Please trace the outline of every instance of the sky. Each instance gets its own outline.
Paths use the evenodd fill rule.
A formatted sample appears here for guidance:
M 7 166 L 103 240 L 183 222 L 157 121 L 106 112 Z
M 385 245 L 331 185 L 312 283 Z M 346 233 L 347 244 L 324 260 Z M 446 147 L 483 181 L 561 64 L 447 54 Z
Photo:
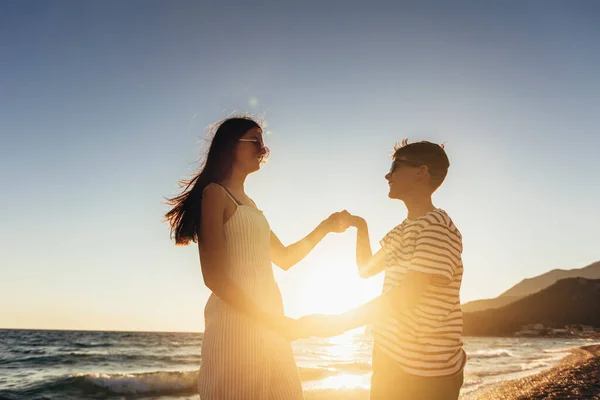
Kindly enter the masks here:
M 451 166 L 445 184 L 434 194 L 434 204 L 448 212 L 463 235 L 465 271 L 461 295 L 462 302 L 497 296 L 521 280 L 558 268 L 580 268 L 600 259 L 599 175 L 600 171 L 600 4 L 594 1 L 414 2 L 309 1 L 295 2 L 22 1 L 2 2 L 0 17 L 0 328 L 192 331 L 203 330 L 203 308 L 210 293 L 203 283 L 196 246 L 175 247 L 163 217 L 168 208 L 164 198 L 178 194 L 177 182 L 195 172 L 206 148 L 207 126 L 236 112 L 266 119 L 266 141 L 272 152 L 269 163 L 247 180 L 246 191 L 264 211 L 274 232 L 287 245 L 303 237 L 332 212 L 344 209 L 366 218 L 375 250 L 381 237 L 407 216 L 403 203 L 388 198 L 386 181 L 393 145 L 404 138 L 445 143 Z M 288 316 L 341 312 L 377 296 L 383 278 L 359 279 L 354 262 L 355 230 L 346 233 L 327 236 L 310 255 L 288 272 L 275 270 Z

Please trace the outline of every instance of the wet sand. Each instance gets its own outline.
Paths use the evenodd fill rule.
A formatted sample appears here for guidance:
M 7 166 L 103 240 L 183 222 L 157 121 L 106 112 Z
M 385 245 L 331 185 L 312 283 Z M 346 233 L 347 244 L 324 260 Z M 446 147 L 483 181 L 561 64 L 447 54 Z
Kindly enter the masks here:
M 485 392 L 476 396 L 477 400 L 531 400 L 540 399 L 569 400 L 573 399 L 582 400 L 600 400 L 600 345 L 591 345 L 571 350 L 571 354 L 567 356 L 554 367 L 540 373 L 516 380 L 504 382 Z M 346 390 L 325 390 L 305 392 L 305 400 L 368 400 L 368 390 L 362 389 L 348 389 Z M 470 399 L 474 397 L 468 395 L 464 397 Z
M 504 383 L 478 397 L 479 400 L 498 400 L 563 399 L 591 400 L 600 399 L 600 345 L 591 345 L 572 350 L 570 355 L 566 356 L 559 364 L 552 368 L 537 374 L 520 379 Z

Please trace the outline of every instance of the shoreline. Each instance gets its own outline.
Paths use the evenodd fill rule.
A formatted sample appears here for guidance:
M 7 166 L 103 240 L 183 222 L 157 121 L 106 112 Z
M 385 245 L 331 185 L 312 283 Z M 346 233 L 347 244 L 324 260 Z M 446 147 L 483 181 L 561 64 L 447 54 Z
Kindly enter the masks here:
M 478 396 L 477 400 L 514 400 L 537 399 L 572 399 L 583 400 L 600 399 L 600 345 L 588 345 L 569 350 L 570 354 L 549 369 L 533 375 L 518 379 L 504 382 Z
M 470 393 L 461 394 L 460 400 L 534 400 L 538 399 L 583 400 L 600 399 L 600 344 L 591 344 L 567 350 L 568 354 L 555 365 L 543 371 L 517 379 L 499 382 L 487 388 Z M 305 400 L 367 400 L 369 391 L 360 388 L 352 389 L 328 389 L 305 392 Z

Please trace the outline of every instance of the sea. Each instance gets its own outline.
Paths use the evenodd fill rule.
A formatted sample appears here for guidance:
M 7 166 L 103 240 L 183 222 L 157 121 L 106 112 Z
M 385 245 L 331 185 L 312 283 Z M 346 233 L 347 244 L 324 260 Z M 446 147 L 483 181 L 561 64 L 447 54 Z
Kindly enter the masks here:
M 111 332 L 29 330 L 0 330 L 0 400 L 44 399 L 48 400 L 123 399 L 150 399 L 171 400 L 198 399 L 196 384 L 197 373 L 202 360 L 200 352 L 202 333 Z M 353 331 L 343 335 L 326 339 L 315 338 L 295 341 L 293 345 L 307 399 L 316 398 L 342 398 L 367 399 L 371 372 L 370 358 L 372 347 L 372 339 L 362 332 Z M 466 337 L 464 341 L 468 359 L 461 399 L 467 400 L 504 381 L 523 377 L 551 367 L 567 354 L 569 349 L 596 343 L 583 339 L 534 338 L 488 338 Z M 318 397 L 319 393 L 340 393 L 340 396 Z

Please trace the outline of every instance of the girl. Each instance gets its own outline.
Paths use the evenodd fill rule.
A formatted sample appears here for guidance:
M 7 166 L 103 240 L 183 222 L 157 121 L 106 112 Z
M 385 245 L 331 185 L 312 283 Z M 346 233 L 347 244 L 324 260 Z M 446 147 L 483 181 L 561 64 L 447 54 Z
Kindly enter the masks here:
M 188 181 L 183 182 L 184 192 L 168 201 L 172 208 L 166 216 L 177 245 L 187 245 L 191 240 L 198 243 L 202 273 L 205 284 L 212 292 L 205 308 L 205 330 L 202 343 L 202 363 L 199 374 L 198 387 L 201 400 L 253 399 L 260 400 L 303 399 L 302 388 L 290 341 L 302 336 L 303 332 L 296 320 L 285 317 L 281 295 L 272 270 L 272 262 L 286 271 L 304 258 L 328 232 L 343 232 L 349 225 L 341 213 L 335 213 L 321 223 L 307 236 L 295 244 L 285 247 L 271 230 L 263 213 L 245 192 L 244 183 L 249 174 L 258 171 L 269 152 L 263 141 L 263 132 L 258 123 L 247 117 L 225 119 L 220 123 L 212 140 L 204 166 L 198 174 Z

